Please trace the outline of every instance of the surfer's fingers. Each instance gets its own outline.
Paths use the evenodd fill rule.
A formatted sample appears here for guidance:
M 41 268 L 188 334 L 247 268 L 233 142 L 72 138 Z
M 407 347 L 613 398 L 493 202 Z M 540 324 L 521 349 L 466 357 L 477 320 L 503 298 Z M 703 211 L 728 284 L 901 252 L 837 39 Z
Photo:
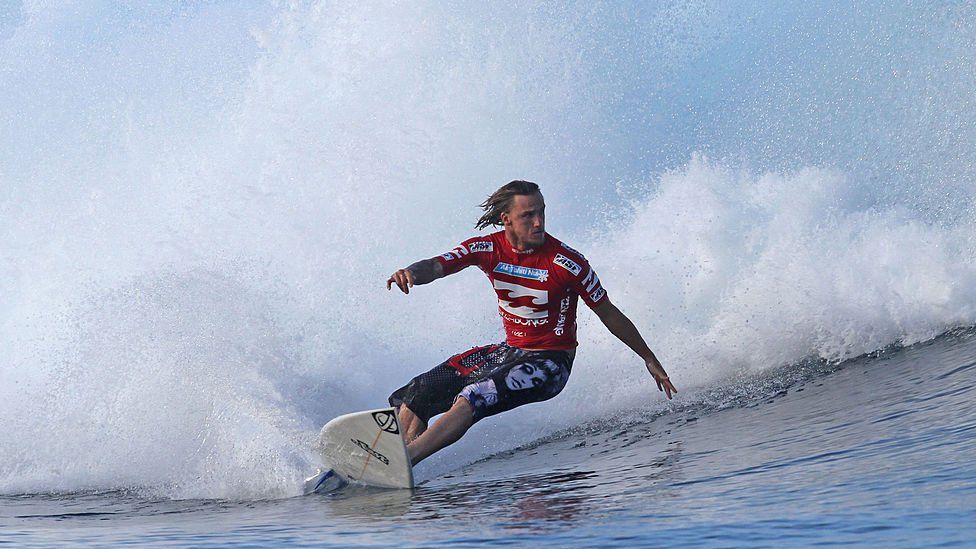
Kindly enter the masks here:
M 394 282 L 400 290 L 404 293 L 409 293 L 407 288 L 406 283 L 403 277 L 403 269 L 397 271 L 392 275 L 388 281 L 388 288 L 389 290 Z
M 669 379 L 665 378 L 663 383 L 664 387 L 664 391 L 666 394 L 668 399 L 672 399 L 672 394 L 678 392 Z
M 398 281 L 398 285 L 403 293 L 409 294 L 409 287 L 407 275 L 405 270 L 402 269 L 397 272 Z

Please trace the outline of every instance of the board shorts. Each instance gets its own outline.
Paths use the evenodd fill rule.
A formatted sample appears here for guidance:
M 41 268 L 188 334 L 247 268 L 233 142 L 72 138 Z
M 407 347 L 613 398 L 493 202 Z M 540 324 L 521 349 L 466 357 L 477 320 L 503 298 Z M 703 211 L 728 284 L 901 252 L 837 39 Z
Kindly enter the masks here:
M 477 347 L 451 357 L 427 372 L 416 376 L 406 385 L 395 391 L 389 398 L 390 406 L 405 405 L 426 424 L 433 416 L 446 412 L 458 398 L 465 398 L 472 406 L 475 421 L 530 403 L 543 401 L 555 397 L 565 386 L 571 372 L 573 357 L 568 351 L 528 351 L 502 343 Z

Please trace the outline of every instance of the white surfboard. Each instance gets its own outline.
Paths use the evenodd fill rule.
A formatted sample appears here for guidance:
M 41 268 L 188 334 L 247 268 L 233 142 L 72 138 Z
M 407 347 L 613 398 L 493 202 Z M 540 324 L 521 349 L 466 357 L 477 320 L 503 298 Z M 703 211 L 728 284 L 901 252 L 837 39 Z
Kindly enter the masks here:
M 325 424 L 320 435 L 320 451 L 323 462 L 329 469 L 306 480 L 306 492 L 319 491 L 334 474 L 346 482 L 355 482 L 375 487 L 392 488 L 413 488 L 412 467 L 402 438 L 394 407 L 341 415 Z

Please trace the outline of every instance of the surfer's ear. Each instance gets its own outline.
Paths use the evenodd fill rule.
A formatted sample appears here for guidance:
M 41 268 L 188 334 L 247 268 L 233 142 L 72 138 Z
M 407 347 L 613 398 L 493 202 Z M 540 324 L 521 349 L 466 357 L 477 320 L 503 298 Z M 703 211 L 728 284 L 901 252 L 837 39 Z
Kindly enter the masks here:
M 509 226 L 511 223 L 511 217 L 508 212 L 501 212 L 499 216 L 499 218 L 503 226 Z

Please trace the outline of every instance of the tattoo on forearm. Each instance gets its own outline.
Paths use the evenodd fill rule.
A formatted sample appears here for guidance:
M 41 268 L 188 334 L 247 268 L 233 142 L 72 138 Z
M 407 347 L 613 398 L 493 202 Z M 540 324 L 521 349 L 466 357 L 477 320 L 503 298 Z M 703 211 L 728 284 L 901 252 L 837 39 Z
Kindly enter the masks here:
M 434 280 L 436 277 L 435 265 L 437 265 L 436 259 L 425 259 L 414 263 L 407 267 L 413 274 L 415 283 L 419 285 L 428 283 Z

